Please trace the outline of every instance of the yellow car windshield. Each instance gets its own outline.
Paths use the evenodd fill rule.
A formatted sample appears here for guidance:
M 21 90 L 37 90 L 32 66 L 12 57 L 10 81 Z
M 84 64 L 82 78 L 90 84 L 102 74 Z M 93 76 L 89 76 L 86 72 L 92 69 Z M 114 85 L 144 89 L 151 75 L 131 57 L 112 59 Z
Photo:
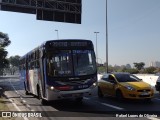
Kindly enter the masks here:
M 141 80 L 139 78 L 131 74 L 114 74 L 118 82 L 139 82 Z

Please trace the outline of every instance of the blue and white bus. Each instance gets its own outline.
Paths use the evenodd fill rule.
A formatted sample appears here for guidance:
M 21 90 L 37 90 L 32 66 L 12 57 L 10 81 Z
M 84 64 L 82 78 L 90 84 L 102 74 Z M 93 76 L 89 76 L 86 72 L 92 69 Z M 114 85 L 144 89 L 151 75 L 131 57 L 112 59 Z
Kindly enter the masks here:
M 47 101 L 63 99 L 70 98 L 74 98 L 79 101 L 82 101 L 83 97 L 91 96 L 96 94 L 95 92 L 97 88 L 97 74 L 96 61 L 94 49 L 92 42 L 90 40 L 70 39 L 72 40 L 64 39 L 62 40 L 50 40 L 45 42 L 41 45 L 20 58 L 20 71 L 21 79 L 24 80 L 24 85 L 26 93 L 27 94 L 31 93 L 32 94 L 38 96 L 39 99 L 42 99 L 42 103 L 46 103 Z

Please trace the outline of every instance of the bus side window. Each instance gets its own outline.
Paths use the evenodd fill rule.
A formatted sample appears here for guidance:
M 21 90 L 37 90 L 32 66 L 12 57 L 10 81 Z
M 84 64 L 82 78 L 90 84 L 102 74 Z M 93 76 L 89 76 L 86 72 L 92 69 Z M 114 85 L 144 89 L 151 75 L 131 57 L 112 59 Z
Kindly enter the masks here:
M 20 64 L 19 68 L 20 72 L 22 70 L 22 66 Z
M 37 68 L 40 68 L 39 61 L 37 61 Z
M 23 64 L 22 69 L 25 70 L 26 69 L 26 65 L 25 67 L 26 64 Z
M 34 69 L 34 62 L 32 62 L 31 65 L 31 69 Z
M 35 63 L 35 68 L 40 68 L 39 61 L 37 59 Z
M 30 70 L 30 64 L 29 62 L 27 68 L 28 66 L 28 70 Z
M 31 62 L 29 65 L 29 69 L 31 70 L 34 69 L 34 62 Z

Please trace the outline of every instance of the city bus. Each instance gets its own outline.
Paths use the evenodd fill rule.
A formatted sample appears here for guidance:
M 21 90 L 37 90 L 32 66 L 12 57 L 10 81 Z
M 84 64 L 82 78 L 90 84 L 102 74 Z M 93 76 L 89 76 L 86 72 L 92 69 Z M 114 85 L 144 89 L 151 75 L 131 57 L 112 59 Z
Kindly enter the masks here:
M 20 58 L 20 79 L 24 81 L 24 86 L 26 94 L 31 94 L 36 96 L 40 99 L 42 99 L 42 104 L 47 103 L 48 101 L 64 99 L 73 98 L 77 100 L 78 101 L 82 101 L 83 98 L 91 96 L 96 95 L 97 87 L 97 74 L 96 61 L 94 49 L 93 44 L 91 40 L 71 39 L 64 39 L 60 40 L 49 40 L 45 42 L 36 48 L 26 54 Z

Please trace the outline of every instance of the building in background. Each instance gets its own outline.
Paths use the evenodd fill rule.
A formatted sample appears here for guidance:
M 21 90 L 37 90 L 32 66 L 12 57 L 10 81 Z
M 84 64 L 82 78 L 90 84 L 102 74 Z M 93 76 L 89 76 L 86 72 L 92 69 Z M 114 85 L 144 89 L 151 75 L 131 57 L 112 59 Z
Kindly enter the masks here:
M 152 61 L 149 63 L 149 67 L 156 67 L 160 68 L 160 62 L 158 61 Z

